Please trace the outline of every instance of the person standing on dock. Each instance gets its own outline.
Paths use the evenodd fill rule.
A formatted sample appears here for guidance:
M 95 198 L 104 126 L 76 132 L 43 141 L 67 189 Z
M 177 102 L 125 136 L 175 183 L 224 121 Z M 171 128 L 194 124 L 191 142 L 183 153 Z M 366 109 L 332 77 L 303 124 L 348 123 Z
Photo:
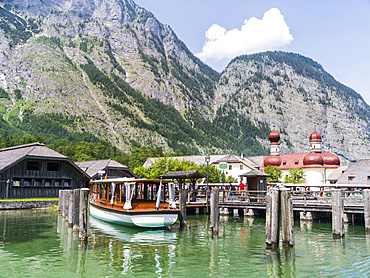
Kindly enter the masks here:
M 240 181 L 239 187 L 239 191 L 240 191 L 244 191 L 245 185 L 242 181 L 242 178 Z M 244 196 L 244 193 L 242 192 L 241 193 L 241 194 L 239 195 Z
M 244 190 L 245 186 L 245 185 L 242 181 L 241 179 L 239 186 L 239 190 L 242 191 Z

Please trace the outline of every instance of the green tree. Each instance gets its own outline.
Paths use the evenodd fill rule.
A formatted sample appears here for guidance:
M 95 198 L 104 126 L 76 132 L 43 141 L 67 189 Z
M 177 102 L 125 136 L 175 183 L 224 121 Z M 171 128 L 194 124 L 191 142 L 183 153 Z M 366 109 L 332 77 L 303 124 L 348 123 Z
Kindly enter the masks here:
M 205 164 L 201 165 L 197 165 L 193 162 L 182 160 L 174 159 L 170 157 L 165 158 L 161 158 L 151 165 L 152 167 L 150 174 L 151 178 L 157 177 L 168 172 L 175 171 L 180 171 L 197 170 L 203 174 L 207 175 L 207 165 Z M 208 165 L 208 182 L 211 183 L 219 183 L 221 178 L 222 172 L 212 165 Z M 147 178 L 149 177 L 149 169 L 142 166 L 134 168 L 133 172 L 140 177 Z M 231 176 L 225 177 L 225 182 L 238 182 Z M 205 183 L 207 182 L 206 178 Z
M 265 173 L 270 175 L 271 176 L 267 178 L 267 182 L 271 183 L 272 182 L 280 182 L 280 180 L 282 177 L 282 173 L 281 169 L 277 166 L 267 165 L 264 171 Z
M 177 171 L 199 170 L 197 168 L 197 167 L 194 162 L 190 162 L 188 161 L 169 158 L 161 158 L 152 164 L 152 169 L 150 175 L 152 177 L 157 177 L 168 172 Z M 148 178 L 149 176 L 149 169 L 139 166 L 134 169 L 134 173 L 138 175 L 139 176 Z
M 209 165 L 208 168 L 208 183 L 219 183 L 222 173 L 222 171 L 218 169 L 213 165 Z M 206 175 L 207 175 L 207 165 L 205 164 L 203 165 L 199 165 L 197 170 Z M 206 178 L 205 183 L 207 183 L 207 179 Z
M 285 176 L 284 183 L 289 183 L 298 184 L 305 183 L 306 181 L 305 174 L 303 170 L 304 169 L 296 169 L 292 168 L 290 169 L 289 170 L 289 174 Z

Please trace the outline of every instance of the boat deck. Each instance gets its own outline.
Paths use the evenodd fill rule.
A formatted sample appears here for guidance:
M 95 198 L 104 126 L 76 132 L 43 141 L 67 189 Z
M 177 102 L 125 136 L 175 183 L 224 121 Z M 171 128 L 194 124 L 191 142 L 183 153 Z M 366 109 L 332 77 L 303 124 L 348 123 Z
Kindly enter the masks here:
M 153 201 L 147 200 L 149 201 L 143 200 L 136 200 L 131 203 L 132 207 L 132 209 L 128 210 L 123 209 L 124 203 L 122 202 L 114 202 L 114 204 L 112 204 L 108 201 L 101 200 L 98 200 L 92 203 L 106 208 L 124 211 L 155 211 L 156 209 L 156 203 Z M 170 208 L 168 203 L 163 203 L 161 202 L 159 207 L 159 211 L 178 211 L 178 209 L 172 209 Z

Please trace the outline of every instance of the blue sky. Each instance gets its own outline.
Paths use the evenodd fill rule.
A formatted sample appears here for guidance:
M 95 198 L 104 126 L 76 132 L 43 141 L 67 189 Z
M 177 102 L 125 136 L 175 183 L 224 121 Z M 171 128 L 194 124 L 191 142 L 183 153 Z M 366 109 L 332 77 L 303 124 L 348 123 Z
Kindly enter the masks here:
M 267 49 L 298 53 L 311 58 L 321 64 L 327 72 L 340 82 L 350 87 L 362 95 L 366 102 L 370 105 L 370 0 L 358 0 L 353 1 L 343 0 L 280 0 L 274 1 L 252 0 L 133 0 L 139 5 L 152 12 L 160 22 L 170 25 L 177 35 L 188 47 L 194 54 L 198 54 L 202 60 L 220 73 L 230 60 L 232 55 L 239 52 L 258 52 L 258 47 L 263 51 Z M 271 27 L 281 26 L 281 41 L 277 38 L 268 38 L 278 31 L 276 30 L 262 38 L 247 34 L 245 40 L 238 40 L 238 36 L 243 37 L 241 30 L 253 29 L 253 25 L 262 25 L 263 20 L 268 23 L 263 30 L 267 30 Z M 239 49 L 233 49 L 234 45 L 249 44 Z M 230 51 L 226 57 L 218 57 L 216 55 Z M 206 41 L 208 41 L 207 51 L 203 52 Z M 250 46 L 252 40 L 256 42 L 254 46 Z M 207 30 L 211 39 L 206 37 Z

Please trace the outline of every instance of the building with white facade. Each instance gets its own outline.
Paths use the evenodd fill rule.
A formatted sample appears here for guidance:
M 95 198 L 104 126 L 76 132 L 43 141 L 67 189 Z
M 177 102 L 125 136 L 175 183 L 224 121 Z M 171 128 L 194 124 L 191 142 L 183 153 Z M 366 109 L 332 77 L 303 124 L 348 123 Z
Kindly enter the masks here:
M 283 178 L 289 173 L 289 169 L 303 169 L 306 180 L 305 186 L 320 186 L 331 183 L 328 180 L 329 175 L 340 166 L 340 160 L 336 155 L 329 152 L 322 152 L 322 140 L 320 135 L 316 130 L 311 134 L 309 139 L 310 145 L 310 153 L 300 153 L 280 154 L 279 142 L 280 138 L 279 132 L 274 131 L 269 134 L 271 155 L 264 158 L 262 169 L 263 170 L 269 165 L 278 166 L 283 172 Z

